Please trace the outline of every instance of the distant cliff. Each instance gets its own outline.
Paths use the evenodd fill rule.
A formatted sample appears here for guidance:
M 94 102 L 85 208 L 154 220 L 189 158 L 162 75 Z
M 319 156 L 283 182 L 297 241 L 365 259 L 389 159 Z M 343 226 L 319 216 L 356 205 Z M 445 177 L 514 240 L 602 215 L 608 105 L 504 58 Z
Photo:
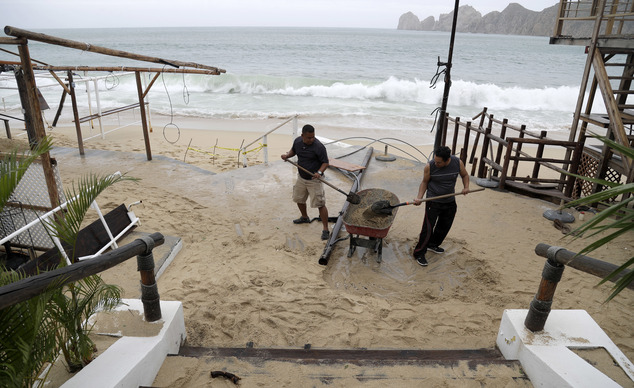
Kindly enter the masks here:
M 460 6 L 458 12 L 457 32 L 502 34 L 517 35 L 551 36 L 554 30 L 558 6 L 558 3 L 539 12 L 529 10 L 516 3 L 511 3 L 501 12 L 495 11 L 482 16 L 480 12 L 468 5 Z M 453 11 L 448 14 L 440 14 L 438 21 L 431 15 L 422 21 L 410 11 L 400 16 L 397 30 L 444 31 L 451 31 L 453 19 Z

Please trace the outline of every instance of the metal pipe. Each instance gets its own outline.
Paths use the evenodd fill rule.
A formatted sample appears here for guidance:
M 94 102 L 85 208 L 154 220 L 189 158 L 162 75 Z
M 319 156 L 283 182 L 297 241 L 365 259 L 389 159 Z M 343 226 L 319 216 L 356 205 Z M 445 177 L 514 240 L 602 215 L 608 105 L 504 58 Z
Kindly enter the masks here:
M 337 237 L 343 223 L 343 215 L 346 211 L 350 203 L 347 200 L 344 204 L 336 222 L 334 226 L 331 234 L 322 254 L 319 259 L 318 263 L 324 266 L 328 264 L 330 254 L 334 245 L 338 241 Z M 360 182 L 366 169 L 364 168 L 359 172 L 357 181 L 356 179 L 353 184 L 350 192 L 355 192 L 359 190 Z M 374 151 L 373 147 L 369 147 L 361 165 L 366 168 Z
M 556 252 L 552 259 L 556 262 L 599 277 L 604 278 L 619 268 L 619 266 L 611 263 L 606 262 L 593 258 L 575 253 L 562 248 Z M 544 243 L 540 243 L 535 248 L 535 253 L 540 256 L 547 257 L 547 252 L 552 246 Z M 631 270 L 625 269 L 616 275 L 608 280 L 612 282 L 616 282 L 621 278 L 631 272 Z M 631 282 L 625 287 L 634 290 L 634 283 Z

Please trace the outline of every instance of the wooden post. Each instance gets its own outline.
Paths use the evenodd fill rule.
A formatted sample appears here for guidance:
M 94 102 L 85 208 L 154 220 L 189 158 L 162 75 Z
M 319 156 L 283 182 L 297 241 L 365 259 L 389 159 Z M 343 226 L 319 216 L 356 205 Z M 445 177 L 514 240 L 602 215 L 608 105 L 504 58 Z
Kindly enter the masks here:
M 9 122 L 8 119 L 3 119 L 6 132 L 8 140 L 12 138 L 10 130 Z
M 23 43 L 18 46 L 18 50 L 21 58 L 21 68 L 16 73 L 16 80 L 21 79 L 19 83 L 21 102 L 24 109 L 25 121 L 31 149 L 38 145 L 46 136 L 39 100 L 37 92 L 37 88 L 29 51 L 27 43 Z M 50 153 L 46 151 L 41 157 L 43 171 L 52 209 L 60 205 L 58 188 L 55 179 Z
M 573 174 L 578 174 L 578 171 L 584 146 L 584 143 L 580 142 L 577 142 L 574 151 L 572 155 L 572 163 L 569 172 Z M 564 195 L 569 198 L 572 198 L 575 180 L 578 179 L 571 175 L 567 177 L 565 190 Z
M 499 142 L 501 143 L 498 143 L 497 154 L 495 159 L 495 163 L 499 165 L 501 162 L 502 155 L 503 151 L 503 143 Z M 500 136 L 501 139 L 505 139 L 506 131 L 507 129 L 508 119 L 504 118 L 503 121 L 501 129 Z M 498 175 L 498 171 L 494 169 L 493 175 L 496 176 Z
M 511 176 L 517 176 L 517 172 L 519 163 L 519 157 L 521 153 L 523 142 L 519 141 L 517 145 L 517 150 L 515 154 L 515 157 L 511 174 Z M 519 138 L 522 139 L 525 137 L 526 127 L 525 125 L 521 125 L 520 130 Z
M 52 127 L 56 127 L 58 121 L 61 114 L 67 93 L 65 89 L 64 91 L 63 89 L 59 104 L 58 109 L 56 113 L 55 117 L 52 124 Z
M 69 87 L 72 105 L 73 114 L 74 120 L 79 151 L 80 155 L 85 155 L 83 144 L 83 140 L 81 130 L 81 125 L 79 116 L 78 111 L 76 95 L 75 90 L 75 84 L 73 80 L 73 75 L 71 70 L 68 70 L 67 74 L 69 83 Z
M 498 187 L 501 189 L 504 189 L 509 165 L 512 152 L 513 148 L 514 141 L 513 138 L 509 138 L 506 153 Z
M 532 178 L 538 178 L 540 167 L 541 166 L 539 162 L 535 160 L 532 176 Z M 543 156 L 544 147 L 544 143 L 540 142 L 537 149 L 536 156 L 537 159 L 541 159 Z M 546 137 L 547 132 L 545 131 L 541 131 L 539 139 L 542 139 Z
M 452 154 L 455 154 L 456 152 L 457 143 L 460 126 L 460 117 L 456 117 L 455 120 L 454 132 L 453 136 L 452 147 Z
M 476 149 L 477 151 L 477 146 L 479 142 L 480 132 L 483 126 L 484 122 L 484 121 L 487 116 L 486 111 L 487 109 L 486 106 L 481 114 L 479 126 L 478 126 L 475 140 L 474 141 L 474 147 L 471 153 L 471 155 L 469 159 L 471 161 L 468 163 L 473 163 L 473 158 L 474 160 Z M 489 117 L 489 126 L 492 126 L 492 124 L 494 117 L 495 116 L 491 115 Z
M 480 160 L 477 176 L 479 178 L 486 178 L 486 171 L 485 160 L 489 149 L 489 145 L 491 141 L 490 135 L 492 130 L 492 118 L 489 122 L 489 124 L 485 130 Z M 491 160 L 493 160 L 493 155 L 491 155 Z M 475 152 L 475 147 L 474 150 Z M 475 167 L 475 162 L 474 165 Z
M 140 114 L 142 123 L 143 134 L 145 143 L 146 152 L 146 156 L 148 161 L 152 160 L 152 156 L 149 135 L 145 106 L 143 97 L 144 95 L 142 82 L 140 72 L 136 71 L 135 73 L 139 103 Z
M 471 121 L 467 121 L 465 135 L 463 148 L 464 152 L 461 155 L 461 159 L 466 166 L 466 162 L 469 144 L 469 140 L 471 128 Z

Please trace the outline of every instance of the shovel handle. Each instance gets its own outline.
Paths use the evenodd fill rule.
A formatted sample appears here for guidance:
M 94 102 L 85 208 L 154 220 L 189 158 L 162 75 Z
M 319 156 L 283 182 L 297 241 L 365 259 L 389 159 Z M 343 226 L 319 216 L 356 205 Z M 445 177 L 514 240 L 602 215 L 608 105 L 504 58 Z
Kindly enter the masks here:
M 324 183 L 336 190 L 345 195 L 349 195 L 347 193 L 320 177 L 320 178 L 317 179 Z M 290 160 L 286 159 L 285 161 L 291 163 L 291 164 L 307 173 L 313 175 L 314 173 L 308 170 L 294 162 Z
M 453 193 L 441 195 L 433 197 L 426 198 L 420 199 L 421 202 L 425 202 L 434 200 L 439 199 L 451 197 L 461 195 L 462 193 L 460 192 L 458 193 Z M 473 193 L 482 191 L 485 189 L 481 187 L 473 190 L 470 190 L 469 193 Z

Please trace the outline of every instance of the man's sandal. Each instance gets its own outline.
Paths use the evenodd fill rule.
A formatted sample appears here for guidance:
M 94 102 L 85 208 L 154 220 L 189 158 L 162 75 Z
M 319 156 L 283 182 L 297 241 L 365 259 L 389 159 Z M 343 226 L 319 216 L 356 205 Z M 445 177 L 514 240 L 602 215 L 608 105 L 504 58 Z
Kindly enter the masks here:
M 294 222 L 292 223 L 296 224 L 309 223 L 311 222 L 310 218 L 307 218 L 301 217 L 292 221 Z

